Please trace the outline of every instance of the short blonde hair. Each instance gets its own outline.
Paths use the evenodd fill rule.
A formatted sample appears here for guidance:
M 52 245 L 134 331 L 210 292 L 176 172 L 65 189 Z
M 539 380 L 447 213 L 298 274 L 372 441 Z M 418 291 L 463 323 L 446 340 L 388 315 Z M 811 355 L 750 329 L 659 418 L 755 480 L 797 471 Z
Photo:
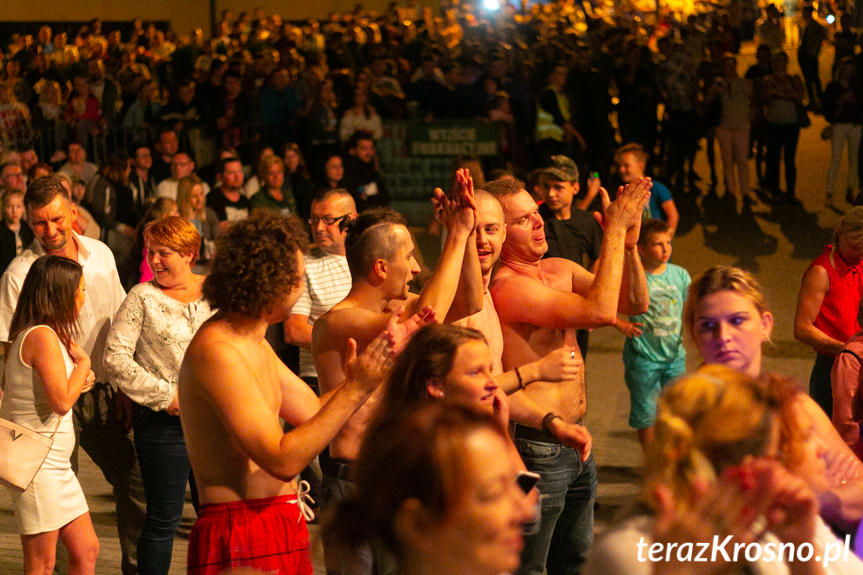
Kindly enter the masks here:
M 0 207 L 5 208 L 8 204 L 9 199 L 16 196 L 20 198 L 23 202 L 25 194 L 26 193 L 18 189 L 8 188 L 4 189 L 0 188 L 3 191 L 0 194 Z
M 144 238 L 147 244 L 155 244 L 167 247 L 183 255 L 192 255 L 192 265 L 196 262 L 200 253 L 201 237 L 195 226 L 188 220 L 180 216 L 169 216 L 149 223 L 144 229 Z
M 264 156 L 258 161 L 257 172 L 258 177 L 261 182 L 263 188 L 263 183 L 270 168 L 274 165 L 279 165 L 281 170 L 284 171 L 285 167 L 284 161 L 280 157 L 274 155 Z
M 622 156 L 629 154 L 633 154 L 642 162 L 646 162 L 649 156 L 648 152 L 644 148 L 643 146 L 635 142 L 631 142 L 620 147 L 615 151 L 614 158 L 616 163 L 620 163 Z

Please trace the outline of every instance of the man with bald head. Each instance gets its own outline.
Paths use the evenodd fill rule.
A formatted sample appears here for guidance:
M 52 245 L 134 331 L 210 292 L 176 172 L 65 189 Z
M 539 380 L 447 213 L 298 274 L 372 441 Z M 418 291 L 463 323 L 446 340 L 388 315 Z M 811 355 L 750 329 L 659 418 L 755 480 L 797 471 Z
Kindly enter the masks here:
M 348 295 L 351 285 L 351 276 L 345 253 L 346 226 L 341 222 L 354 220 L 357 215 L 353 196 L 345 189 L 339 188 L 319 191 L 311 201 L 309 224 L 315 246 L 309 254 L 304 254 L 305 266 L 305 290 L 293 308 L 291 314 L 284 324 L 286 342 L 300 347 L 300 375 L 314 390 L 318 390 L 317 375 L 311 353 L 312 329 L 315 321 Z
M 501 322 L 504 343 L 503 368 L 513 370 L 557 349 L 571 349 L 574 356 L 580 356 L 575 339 L 575 329 L 610 325 L 620 313 L 642 313 L 648 306 L 646 279 L 636 248 L 643 208 L 650 196 L 650 179 L 643 179 L 620 189 L 613 203 L 602 189 L 604 239 L 594 275 L 572 261 L 559 258 L 542 259 L 548 248 L 545 238 L 543 219 L 534 200 L 518 180 L 490 182 L 486 187 L 502 203 L 507 235 L 502 247 L 500 265 L 491 283 L 491 294 Z M 593 508 L 596 492 L 596 470 L 590 453 L 592 437 L 580 423 L 586 413 L 585 379 L 582 371 L 574 378 L 560 382 L 538 381 L 511 397 L 511 419 L 517 423 L 514 436 L 517 447 L 528 469 L 540 474 L 539 490 L 543 495 L 540 531 L 526 538 L 519 574 L 541 575 L 545 567 L 549 575 L 579 573 L 593 539 Z M 561 440 L 561 427 L 580 429 L 579 435 Z

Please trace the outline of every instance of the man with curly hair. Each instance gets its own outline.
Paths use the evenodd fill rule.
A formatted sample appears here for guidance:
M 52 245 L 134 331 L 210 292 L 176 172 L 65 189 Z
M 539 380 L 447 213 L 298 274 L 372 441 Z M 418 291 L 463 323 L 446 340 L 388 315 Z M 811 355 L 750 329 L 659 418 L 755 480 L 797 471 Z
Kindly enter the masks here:
M 404 218 L 397 212 L 388 208 L 375 208 L 363 212 L 351 225 L 346 238 L 346 254 L 352 285 L 346 298 L 334 306 L 315 323 L 312 334 L 312 353 L 322 394 L 332 389 L 344 378 L 345 342 L 354 337 L 360 350 L 384 327 L 393 311 L 405 307 L 404 319 L 421 310 L 441 321 L 451 322 L 479 311 L 483 301 L 482 279 L 475 238 L 475 207 L 472 183 L 467 170 L 460 170 L 450 198 L 437 188 L 433 201 L 439 218 L 447 229 L 447 235 L 437 268 L 418 295 L 409 293 L 409 283 L 420 270 L 415 254 L 415 247 Z M 347 478 L 351 463 L 356 458 L 367 427 L 377 410 L 380 394 L 376 393 L 350 419 L 329 445 L 329 458 L 322 461 L 322 492 L 325 506 L 332 504 L 346 494 L 351 485 Z M 372 572 L 374 561 L 369 546 L 349 554 L 338 552 L 324 540 L 325 561 L 328 573 L 349 575 Z
M 305 233 L 298 219 L 262 211 L 231 226 L 219 239 L 212 274 L 204 281 L 203 294 L 218 313 L 201 327 L 186 351 L 179 379 L 180 414 L 201 505 L 189 542 L 188 573 L 195 575 L 214 574 L 239 565 L 286 574 L 312 574 L 303 487 L 299 488 L 296 478 L 386 377 L 386 371 L 397 341 L 386 332 L 380 334 L 358 358 L 354 341 L 347 342 L 345 378 L 320 400 L 308 386 L 281 363 L 264 337 L 268 325 L 285 320 L 303 289 Z M 284 433 L 279 418 L 289 423 L 291 430 Z

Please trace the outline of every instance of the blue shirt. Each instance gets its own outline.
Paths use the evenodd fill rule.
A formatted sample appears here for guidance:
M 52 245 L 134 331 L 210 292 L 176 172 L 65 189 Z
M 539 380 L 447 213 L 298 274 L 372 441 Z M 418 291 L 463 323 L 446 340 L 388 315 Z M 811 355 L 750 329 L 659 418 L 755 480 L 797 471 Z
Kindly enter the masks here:
M 627 339 L 624 346 L 624 355 L 635 354 L 655 362 L 670 362 L 686 355 L 682 335 L 682 312 L 691 280 L 687 270 L 674 264 L 668 263 L 664 272 L 660 274 L 646 274 L 649 297 L 649 308 L 645 313 L 629 317 L 630 321 L 642 323 L 642 335 Z
M 668 188 L 661 183 L 654 180 L 652 183 L 651 196 L 648 204 L 645 208 L 645 216 L 651 218 L 660 220 L 666 223 L 667 217 L 661 206 L 665 202 L 673 199 L 671 193 Z

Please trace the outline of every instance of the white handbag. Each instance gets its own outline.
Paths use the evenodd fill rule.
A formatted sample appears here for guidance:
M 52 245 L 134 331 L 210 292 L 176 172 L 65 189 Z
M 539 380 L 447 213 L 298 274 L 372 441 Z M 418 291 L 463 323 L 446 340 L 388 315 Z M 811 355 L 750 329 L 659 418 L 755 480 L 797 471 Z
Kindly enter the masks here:
M 32 482 L 37 472 L 44 462 L 52 446 L 57 427 L 49 437 L 29 428 L 4 419 L 0 418 L 0 479 L 22 490 L 27 489 Z
M 54 431 L 48 436 L 26 427 L 5 419 L 0 418 L 0 480 L 22 490 L 27 489 L 45 460 L 53 444 L 54 438 L 62 418 L 58 418 Z M 0 379 L 0 392 L 5 386 L 5 369 Z

